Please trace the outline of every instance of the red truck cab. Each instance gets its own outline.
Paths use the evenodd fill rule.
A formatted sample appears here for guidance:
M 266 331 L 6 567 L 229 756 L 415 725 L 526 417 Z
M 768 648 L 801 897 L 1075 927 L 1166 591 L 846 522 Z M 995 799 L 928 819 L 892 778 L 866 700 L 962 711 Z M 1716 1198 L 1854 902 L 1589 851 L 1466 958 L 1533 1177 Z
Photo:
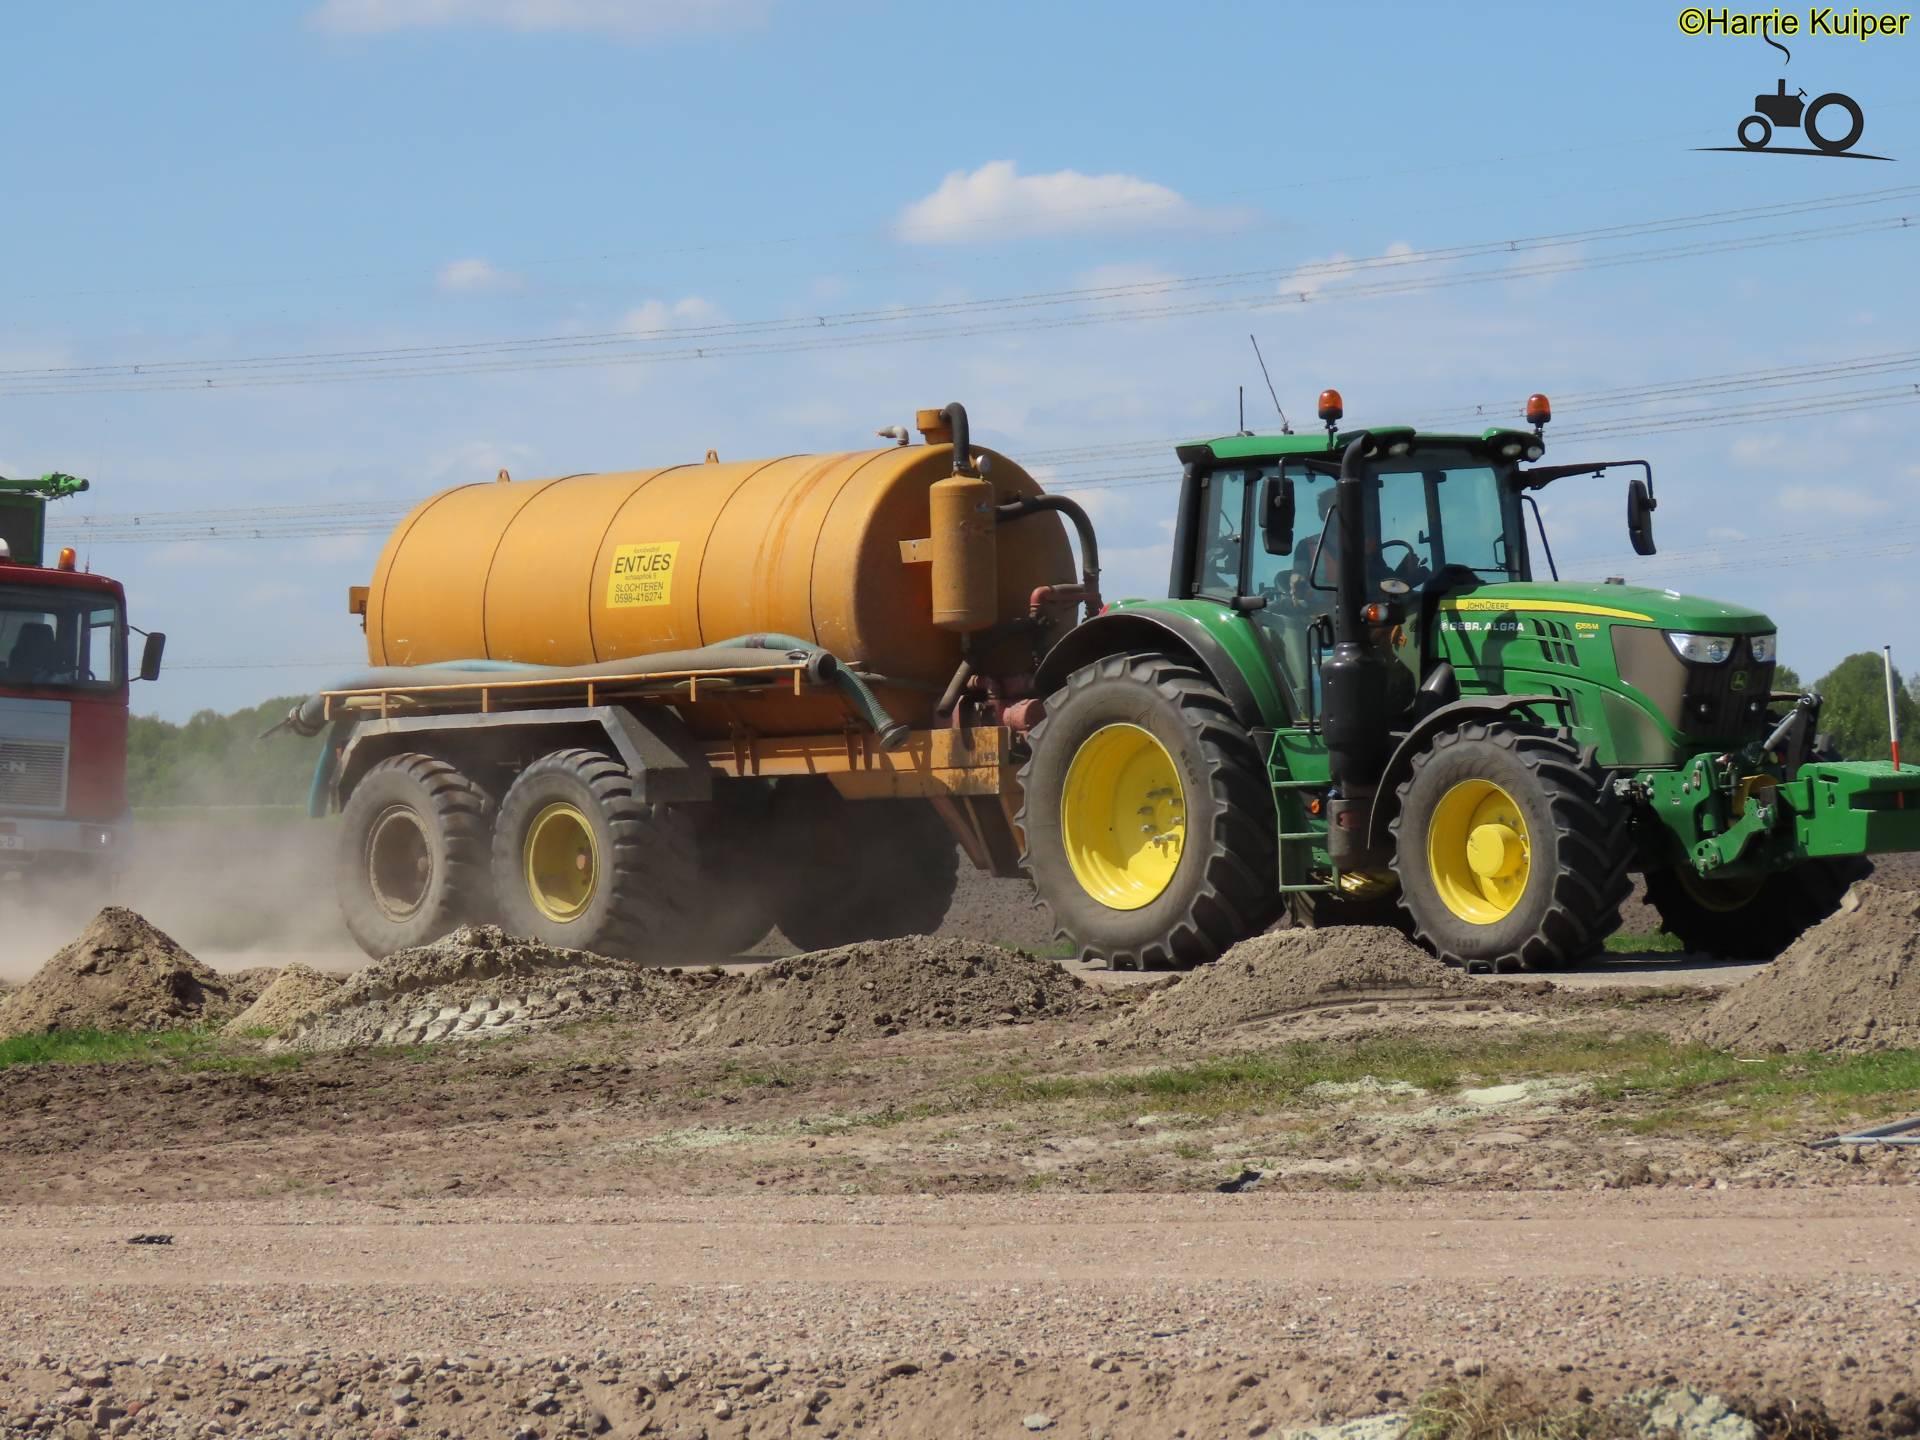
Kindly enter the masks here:
M 123 588 L 116 580 L 75 570 L 72 550 L 62 550 L 52 567 L 15 554 L 0 536 L 0 879 L 55 879 L 112 874 L 126 845 L 128 815 L 129 632 Z M 142 679 L 157 676 L 164 636 L 149 636 L 140 669 Z

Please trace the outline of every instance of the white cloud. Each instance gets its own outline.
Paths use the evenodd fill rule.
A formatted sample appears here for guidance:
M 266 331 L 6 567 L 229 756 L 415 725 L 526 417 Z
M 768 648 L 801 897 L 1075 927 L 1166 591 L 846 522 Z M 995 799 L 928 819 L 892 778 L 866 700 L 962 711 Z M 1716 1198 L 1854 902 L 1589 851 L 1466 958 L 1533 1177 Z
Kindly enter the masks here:
M 493 265 L 485 259 L 474 257 L 453 260 L 442 267 L 436 280 L 441 290 L 452 293 L 475 293 L 515 289 L 519 283 L 518 277 Z
M 1127 174 L 1088 175 L 1072 170 L 1021 176 L 1014 161 L 992 161 L 973 171 L 951 171 L 934 192 L 906 206 L 896 222 L 897 236 L 912 243 L 976 243 L 1012 237 L 1052 236 L 1083 231 L 1193 224 L 1201 213 L 1177 192 L 1161 184 Z
M 1344 252 L 1305 261 L 1279 283 L 1276 288 L 1280 294 L 1304 301 L 1313 299 L 1330 287 L 1335 288 L 1363 276 L 1370 280 L 1388 278 L 1377 272 L 1394 270 L 1405 264 L 1420 263 L 1411 259 L 1416 253 L 1406 241 L 1396 241 L 1380 256 L 1357 260 Z
M 489 28 L 528 32 L 547 31 L 604 33 L 632 39 L 702 31 L 726 30 L 761 22 L 770 11 L 775 0 L 324 0 L 308 17 L 319 28 L 339 33 L 378 34 L 404 30 L 455 28 Z
M 1866 518 L 1883 513 L 1889 508 L 1889 501 L 1862 488 L 1831 484 L 1786 486 L 1778 494 L 1778 506 L 1788 512 L 1815 513 L 1830 517 L 1850 519 Z
M 659 331 L 716 324 L 724 321 L 724 316 L 713 303 L 700 296 L 692 295 L 671 302 L 659 299 L 649 299 L 623 316 L 622 329 L 634 331 Z

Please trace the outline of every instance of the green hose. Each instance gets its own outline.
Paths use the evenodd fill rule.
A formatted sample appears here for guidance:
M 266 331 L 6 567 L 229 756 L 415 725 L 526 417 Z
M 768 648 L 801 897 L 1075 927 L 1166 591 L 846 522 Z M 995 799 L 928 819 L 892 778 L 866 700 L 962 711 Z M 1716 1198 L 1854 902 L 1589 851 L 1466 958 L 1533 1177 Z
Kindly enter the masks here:
M 836 662 L 830 673 L 833 681 L 850 700 L 861 717 L 878 734 L 882 750 L 891 751 L 901 748 L 910 737 L 910 727 L 891 716 L 863 680 L 818 644 L 793 636 L 770 632 L 731 638 L 717 643 L 723 647 L 762 649 L 825 655 Z

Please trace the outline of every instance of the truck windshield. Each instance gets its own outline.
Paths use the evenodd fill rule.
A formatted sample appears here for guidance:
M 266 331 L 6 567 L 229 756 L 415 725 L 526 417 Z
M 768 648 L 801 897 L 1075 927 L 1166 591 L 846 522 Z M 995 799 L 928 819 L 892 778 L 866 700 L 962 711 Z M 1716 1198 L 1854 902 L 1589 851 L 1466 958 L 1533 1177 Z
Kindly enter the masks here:
M 121 608 L 116 601 L 94 594 L 21 585 L 0 585 L 0 685 L 83 690 L 113 690 L 123 684 L 125 645 Z

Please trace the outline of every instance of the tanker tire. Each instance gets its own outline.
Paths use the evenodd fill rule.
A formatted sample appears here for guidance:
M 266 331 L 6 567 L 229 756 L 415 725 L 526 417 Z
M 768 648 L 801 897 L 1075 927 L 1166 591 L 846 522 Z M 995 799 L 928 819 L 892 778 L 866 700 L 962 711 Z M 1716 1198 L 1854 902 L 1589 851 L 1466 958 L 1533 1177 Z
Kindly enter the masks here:
M 943 922 L 957 888 L 959 855 L 952 833 L 929 803 L 910 801 L 844 801 L 829 785 L 785 785 L 776 796 L 769 834 L 778 852 L 770 856 L 767 869 L 774 878 L 774 912 L 780 931 L 805 952 L 934 932 Z
M 762 817 L 736 813 L 712 804 L 690 810 L 699 863 L 699 887 L 703 920 L 695 939 L 697 948 L 719 960 L 753 949 L 775 926 L 774 903 L 764 879 L 766 832 Z
M 1430 748 L 1416 757 L 1408 779 L 1399 786 L 1393 861 L 1414 939 L 1447 964 L 1516 962 L 1528 969 L 1561 968 L 1591 956 L 1620 924 L 1620 907 L 1632 889 L 1628 869 L 1632 856 L 1624 809 L 1591 751 L 1558 733 L 1485 722 L 1438 734 Z M 1441 897 L 1434 882 L 1427 842 L 1429 826 L 1442 800 L 1457 784 L 1486 779 L 1508 793 L 1526 823 L 1530 845 L 1528 885 L 1507 915 L 1493 923 L 1476 923 L 1456 914 Z
M 578 748 L 552 752 L 523 769 L 504 795 L 494 827 L 492 866 L 496 899 L 503 926 L 513 934 L 549 945 L 657 965 L 675 965 L 697 953 L 701 905 L 698 844 L 694 824 L 687 813 L 645 803 L 635 795 L 632 775 L 620 761 L 598 749 Z M 590 883 L 577 912 L 562 919 L 542 908 L 531 892 L 527 847 L 534 828 L 555 811 L 591 835 Z
M 1023 799 L 1016 820 L 1026 844 L 1023 860 L 1060 939 L 1071 944 L 1082 961 L 1135 970 L 1187 968 L 1213 961 L 1235 943 L 1266 928 L 1281 913 L 1274 796 L 1259 749 L 1214 681 L 1192 665 L 1155 652 L 1112 655 L 1076 671 L 1046 700 L 1045 717 L 1030 733 L 1031 756 L 1019 773 Z M 1115 723 L 1143 728 L 1166 750 L 1180 774 L 1185 810 L 1181 856 L 1166 889 L 1138 909 L 1110 908 L 1080 885 L 1062 839 L 1062 797 L 1074 756 L 1097 731 Z
M 344 922 L 361 948 L 374 959 L 438 939 L 459 926 L 485 920 L 489 915 L 488 854 L 491 802 L 486 792 L 449 762 L 421 753 L 404 753 L 374 764 L 354 787 L 344 807 L 335 865 L 336 890 Z
M 1873 874 L 1873 864 L 1863 857 L 1806 861 L 1792 869 L 1766 876 L 1746 903 L 1716 905 L 1701 897 L 1702 886 L 1737 886 L 1739 882 L 1687 881 L 1675 870 L 1649 871 L 1645 877 L 1647 901 L 1660 913 L 1662 931 L 1678 938 L 1687 952 L 1725 959 L 1771 961 L 1788 948 L 1807 929 L 1834 914 L 1850 885 Z

